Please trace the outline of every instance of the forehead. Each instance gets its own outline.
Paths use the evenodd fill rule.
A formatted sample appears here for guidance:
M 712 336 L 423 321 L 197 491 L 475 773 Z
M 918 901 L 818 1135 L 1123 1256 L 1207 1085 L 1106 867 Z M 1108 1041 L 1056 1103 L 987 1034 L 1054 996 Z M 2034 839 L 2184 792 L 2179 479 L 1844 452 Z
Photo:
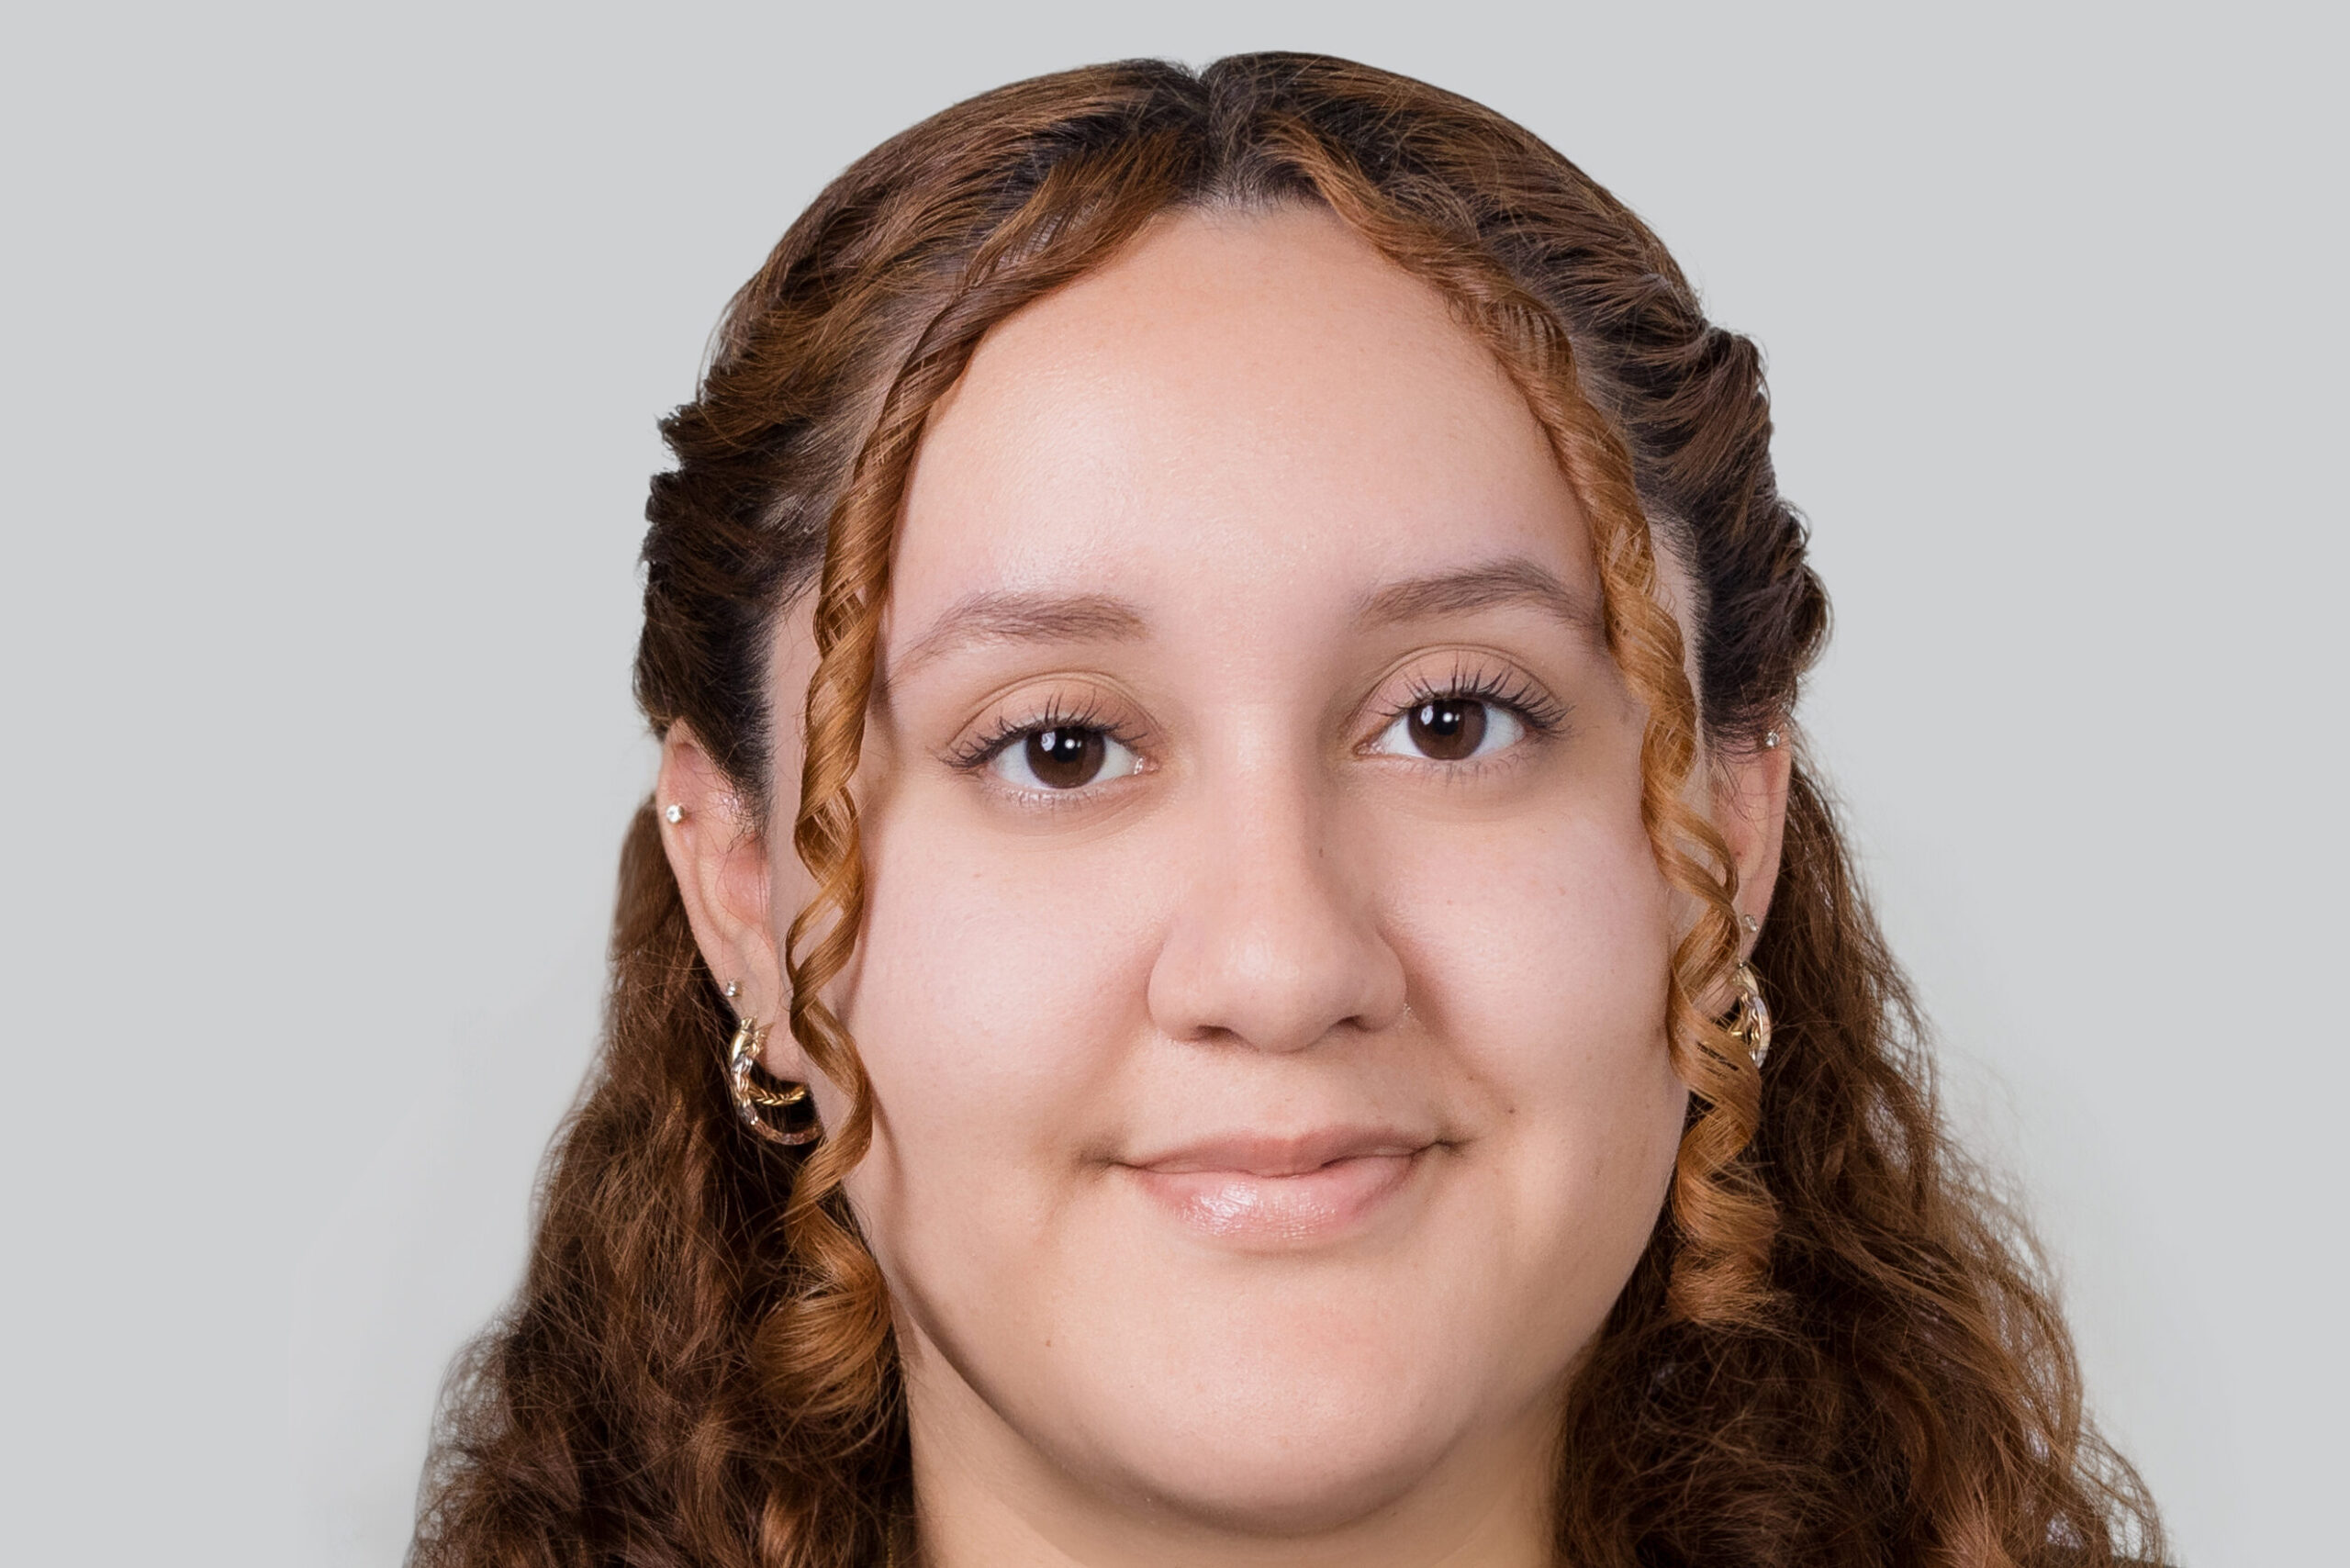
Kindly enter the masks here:
M 934 413 L 909 488 L 893 581 L 891 622 L 900 631 L 973 591 L 1101 592 L 1142 604 L 1147 612 L 1305 613 L 1317 602 L 1356 604 L 1366 586 L 1513 555 L 1534 558 L 1568 581 L 1589 582 L 1588 543 L 1571 493 L 1530 411 L 1489 351 L 1454 319 L 1441 295 L 1393 265 L 1332 214 L 1289 207 L 1267 213 L 1188 213 L 1165 218 L 1116 261 L 1002 322 L 985 338 L 962 380 Z

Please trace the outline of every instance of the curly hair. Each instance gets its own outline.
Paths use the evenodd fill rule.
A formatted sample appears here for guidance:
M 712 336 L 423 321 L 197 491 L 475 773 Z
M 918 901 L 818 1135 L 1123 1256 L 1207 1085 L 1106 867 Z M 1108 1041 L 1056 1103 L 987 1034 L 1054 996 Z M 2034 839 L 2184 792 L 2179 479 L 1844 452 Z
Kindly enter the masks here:
M 1668 1207 L 1569 1397 L 1555 1501 L 1560 1558 L 1585 1568 L 1796 1564 L 2098 1565 L 2160 1551 L 2155 1512 L 2132 1470 L 2087 1428 L 2069 1342 L 2029 1243 L 1944 1138 L 1911 998 L 1868 909 L 1826 793 L 1796 756 L 1773 915 L 1755 949 L 1777 1026 L 1769 1078 L 1701 1004 L 1736 960 L 1735 873 L 1721 836 L 1683 800 L 1693 769 L 1786 726 L 1829 622 L 1800 517 L 1776 492 L 1762 360 L 1753 343 L 1708 322 L 1677 265 L 1634 214 L 1541 140 L 1483 106 L 1401 76 L 1321 56 L 1259 53 L 1192 71 L 1155 61 L 1098 66 L 1011 85 L 946 110 L 859 160 L 803 214 L 729 308 L 698 397 L 662 425 L 677 466 L 652 482 L 637 697 L 655 731 L 689 724 L 764 829 L 774 823 L 772 650 L 780 615 L 811 591 L 817 662 L 805 699 L 806 755 L 790 834 L 818 888 L 787 938 L 790 1031 L 850 1109 L 808 1153 L 762 1145 L 733 1119 L 721 1067 L 733 1018 L 695 947 L 648 801 L 624 844 L 606 1036 L 595 1075 L 549 1158 L 525 1284 L 453 1374 L 411 1560 L 419 1567 L 845 1568 L 884 1561 L 912 1541 L 907 1427 L 886 1288 L 843 1189 L 871 1137 L 871 1094 L 853 1041 L 820 995 L 850 959 L 864 914 L 856 773 L 900 503 L 928 417 L 996 322 L 1109 260 L 1167 212 L 1317 203 L 1443 296 L 1514 379 L 1591 523 L 1609 649 L 1645 710 L 1641 813 L 1660 870 L 1696 910 L 1661 997 L 1674 1070 L 1692 1094 Z M 1688 638 L 1660 594 L 1660 549 L 1686 569 Z

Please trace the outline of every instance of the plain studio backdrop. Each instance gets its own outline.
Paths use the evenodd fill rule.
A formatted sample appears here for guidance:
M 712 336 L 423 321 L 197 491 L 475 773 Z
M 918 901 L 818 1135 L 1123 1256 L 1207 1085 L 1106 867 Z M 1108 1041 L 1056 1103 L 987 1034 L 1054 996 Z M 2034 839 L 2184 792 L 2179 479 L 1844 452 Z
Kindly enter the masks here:
M 1884 914 L 1937 1023 L 1953 1114 L 2026 1196 L 2065 1289 L 2097 1415 L 2143 1466 L 2191 1565 L 2338 1562 L 2345 1405 L 2339 1131 L 2350 1080 L 2343 1011 L 2344 178 L 2335 19 L 2281 7 L 1437 6 L 1314 9 L 1258 1 L 1154 6 L 19 7 L 0 39 L 5 213 L 6 796 L 5 1409 L 0 1557 L 17 1563 L 391 1563 L 399 1555 L 443 1369 L 518 1280 L 535 1166 L 590 1057 L 618 842 L 655 759 L 628 697 L 643 487 L 722 303 L 826 179 L 880 139 L 956 99 L 1014 78 L 1104 58 L 1310 48 L 1395 68 L 1473 96 L 1532 127 L 1639 209 L 1773 367 L 1784 488 L 1808 512 L 1839 626 L 1803 715 L 1809 745 L 1846 800 Z

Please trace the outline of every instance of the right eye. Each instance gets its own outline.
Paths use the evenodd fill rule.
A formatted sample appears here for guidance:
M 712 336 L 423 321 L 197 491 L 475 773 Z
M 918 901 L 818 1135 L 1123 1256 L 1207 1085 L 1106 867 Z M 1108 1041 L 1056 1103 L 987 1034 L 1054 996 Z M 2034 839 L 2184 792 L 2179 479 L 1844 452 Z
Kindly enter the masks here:
M 989 760 L 988 767 L 1007 784 L 1025 790 L 1069 791 L 1105 779 L 1134 774 L 1139 764 L 1137 753 L 1099 727 L 1067 724 L 1033 729 L 1012 738 Z

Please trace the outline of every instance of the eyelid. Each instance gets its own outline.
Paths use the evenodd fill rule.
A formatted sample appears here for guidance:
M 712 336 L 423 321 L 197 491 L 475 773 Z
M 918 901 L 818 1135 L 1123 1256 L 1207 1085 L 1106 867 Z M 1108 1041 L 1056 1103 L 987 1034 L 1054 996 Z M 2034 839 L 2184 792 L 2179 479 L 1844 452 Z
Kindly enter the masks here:
M 998 709 L 997 715 L 972 733 L 971 726 L 942 754 L 942 760 L 960 771 L 976 772 L 985 769 L 1002 751 L 1031 734 L 1058 727 L 1095 730 L 1133 751 L 1147 765 L 1147 744 L 1151 737 L 1149 727 L 1111 719 L 1100 689 L 1086 689 L 1074 697 L 1065 689 L 1055 689 L 1042 696 L 1009 700 L 997 699 L 980 710 Z
M 1395 719 L 1426 703 L 1461 700 L 1482 700 L 1509 711 L 1525 723 L 1531 740 L 1550 738 L 1564 727 L 1572 707 L 1551 693 L 1544 684 L 1506 656 L 1477 649 L 1455 649 L 1449 673 L 1440 679 L 1431 679 L 1424 669 L 1410 672 L 1401 699 L 1391 698 L 1374 711 L 1375 721 L 1358 747 L 1371 745 Z M 1395 678 L 1393 672 L 1381 686 L 1390 688 Z
M 1372 689 L 1384 694 L 1353 749 L 1367 751 L 1396 719 L 1425 703 L 1463 700 L 1484 701 L 1505 709 L 1521 721 L 1527 733 L 1518 745 L 1540 744 L 1562 730 L 1572 708 L 1514 659 L 1491 649 L 1425 650 L 1392 668 Z M 962 772 L 983 772 L 1005 748 L 1032 734 L 1058 727 L 1093 729 L 1137 754 L 1139 773 L 1154 770 L 1152 726 L 1113 716 L 1117 708 L 1137 711 L 1131 699 L 1098 681 L 1073 673 L 1040 689 L 1033 680 L 1021 683 L 1034 694 L 1022 697 L 1017 689 L 981 706 L 981 714 L 995 709 L 994 717 L 966 731 L 938 755 L 946 765 Z M 1431 653 L 1452 659 L 1448 672 L 1438 678 L 1429 669 Z M 1059 801 L 1088 793 L 1094 785 L 1052 794 Z

